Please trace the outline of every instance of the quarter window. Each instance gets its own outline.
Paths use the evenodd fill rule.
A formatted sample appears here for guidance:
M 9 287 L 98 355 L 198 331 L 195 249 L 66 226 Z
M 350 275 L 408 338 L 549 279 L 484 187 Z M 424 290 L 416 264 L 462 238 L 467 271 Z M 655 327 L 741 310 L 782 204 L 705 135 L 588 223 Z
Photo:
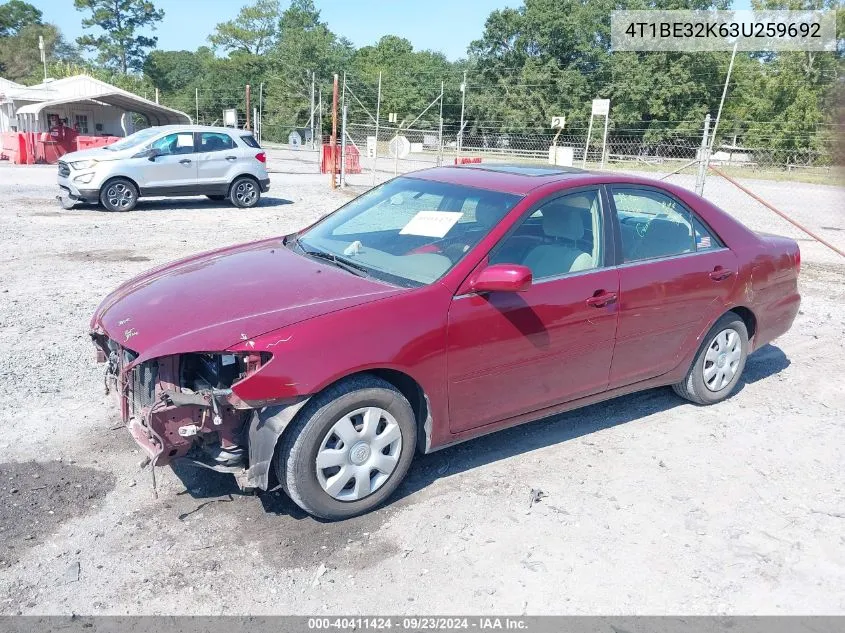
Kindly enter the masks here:
M 198 152 L 212 152 L 233 149 L 235 146 L 234 142 L 230 136 L 224 133 L 218 133 L 204 132 L 199 135 L 199 143 Z
M 697 217 L 693 217 L 693 225 L 695 233 L 695 237 L 696 251 L 708 250 L 722 247 L 723 246 L 719 238 L 706 227 L 703 224 Z
M 691 214 L 686 208 L 671 197 L 652 190 L 613 188 L 612 193 L 620 228 L 623 254 L 626 262 L 654 259 L 692 252 L 695 250 Z
M 508 263 L 524 265 L 531 269 L 535 279 L 549 278 L 599 267 L 602 261 L 602 251 L 601 206 L 598 191 L 586 191 L 553 198 L 524 220 L 496 249 L 490 257 L 490 263 Z

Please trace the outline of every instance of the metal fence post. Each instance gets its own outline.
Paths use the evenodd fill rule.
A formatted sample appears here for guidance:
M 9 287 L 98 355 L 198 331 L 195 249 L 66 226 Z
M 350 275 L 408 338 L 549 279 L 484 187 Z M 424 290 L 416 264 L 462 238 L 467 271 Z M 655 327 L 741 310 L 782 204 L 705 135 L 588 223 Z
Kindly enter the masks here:
M 341 141 L 341 188 L 346 187 L 346 160 L 347 134 L 346 130 L 347 118 L 347 105 L 343 105 L 342 110 Z
M 702 139 L 699 151 L 698 162 L 698 168 L 695 186 L 695 192 L 700 195 L 703 195 L 704 184 L 706 176 L 707 167 L 709 160 L 708 141 L 710 122 L 711 118 L 709 112 L 705 118 Z
M 372 167 L 372 184 L 375 185 L 376 179 L 376 166 L 378 155 L 379 129 L 380 108 L 382 79 L 382 73 L 380 70 L 379 74 L 377 100 L 375 130 L 375 143 Z
M 437 162 L 438 166 L 442 166 L 443 162 L 443 109 L 444 87 L 444 82 L 441 80 L 440 107 L 439 126 L 438 149 L 438 160 Z
M 460 157 L 463 143 L 464 121 L 465 102 L 466 90 L 466 70 L 463 73 L 463 80 L 460 87 L 462 95 L 461 100 L 461 108 L 460 125 L 457 142 L 457 157 Z

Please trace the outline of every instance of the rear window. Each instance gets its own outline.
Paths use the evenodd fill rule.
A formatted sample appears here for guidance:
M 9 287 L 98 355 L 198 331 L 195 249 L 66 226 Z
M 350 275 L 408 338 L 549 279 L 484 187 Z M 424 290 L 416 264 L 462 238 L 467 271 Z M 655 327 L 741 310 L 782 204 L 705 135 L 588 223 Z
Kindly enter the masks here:
M 240 136 L 245 144 L 253 148 L 260 148 L 260 146 L 256 139 L 251 135 Z

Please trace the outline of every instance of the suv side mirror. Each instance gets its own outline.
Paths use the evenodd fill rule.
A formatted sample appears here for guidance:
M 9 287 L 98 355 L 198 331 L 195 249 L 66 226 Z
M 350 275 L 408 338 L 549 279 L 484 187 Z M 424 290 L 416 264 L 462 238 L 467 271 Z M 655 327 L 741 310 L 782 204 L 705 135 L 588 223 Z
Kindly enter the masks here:
M 530 288 L 533 280 L 532 271 L 526 266 L 514 264 L 496 264 L 483 268 L 470 286 L 470 290 L 477 293 L 484 292 L 521 292 Z
M 157 157 L 164 153 L 158 148 L 149 148 L 141 151 L 132 156 L 132 158 L 147 158 L 153 163 Z

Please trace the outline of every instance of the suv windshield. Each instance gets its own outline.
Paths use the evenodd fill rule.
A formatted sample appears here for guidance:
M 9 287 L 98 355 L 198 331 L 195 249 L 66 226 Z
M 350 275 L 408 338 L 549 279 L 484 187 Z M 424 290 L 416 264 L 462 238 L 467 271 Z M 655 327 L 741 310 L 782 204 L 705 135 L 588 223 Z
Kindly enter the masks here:
M 464 257 L 520 200 L 520 196 L 407 177 L 400 177 L 373 189 L 343 207 L 298 237 L 297 246 L 307 254 L 327 260 L 351 272 L 357 271 L 399 285 L 412 286 L 431 283 L 441 277 Z
M 159 133 L 161 130 L 154 127 L 140 130 L 130 135 L 119 141 L 105 147 L 105 149 L 116 151 L 127 149 L 143 143 Z

